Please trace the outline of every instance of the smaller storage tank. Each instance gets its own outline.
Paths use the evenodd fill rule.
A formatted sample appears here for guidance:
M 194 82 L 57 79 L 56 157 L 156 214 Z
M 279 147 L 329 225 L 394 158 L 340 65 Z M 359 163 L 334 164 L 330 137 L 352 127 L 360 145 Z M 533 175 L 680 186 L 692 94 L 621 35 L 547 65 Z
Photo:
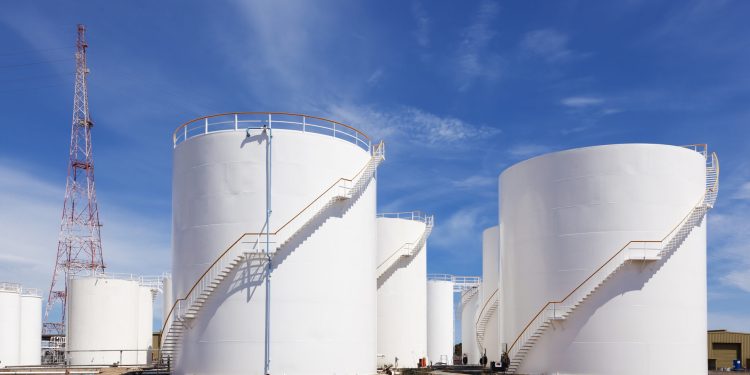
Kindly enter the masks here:
M 20 299 L 20 315 L 19 350 L 19 365 L 28 366 L 41 365 L 41 346 L 42 324 L 42 308 L 41 295 L 37 289 L 23 289 Z
M 14 366 L 19 364 L 19 350 L 20 320 L 21 288 L 20 284 L 8 283 L 0 283 L 0 367 Z
M 461 298 L 461 330 L 462 354 L 466 355 L 468 360 L 467 364 L 478 364 L 481 356 L 481 353 L 476 340 L 476 315 L 480 306 L 479 286 L 463 292 Z
M 153 338 L 153 303 L 157 290 L 144 286 L 139 287 L 138 326 L 138 334 L 137 339 L 138 349 L 138 353 L 137 363 L 142 364 L 148 364 L 151 357 Z
M 434 364 L 440 363 L 453 364 L 454 342 L 454 317 L 453 300 L 454 286 L 452 280 L 427 280 L 427 350 L 428 360 Z
M 427 216 L 414 212 L 406 213 L 379 214 L 377 219 L 378 241 L 378 274 L 382 275 L 378 280 L 378 344 L 379 366 L 392 365 L 402 368 L 410 368 L 417 367 L 418 360 L 426 356 L 427 325 L 426 318 L 427 311 L 426 292 L 426 244 L 417 249 L 412 247 L 425 235 L 427 228 L 425 221 Z
M 132 276 L 119 276 L 99 274 L 94 276 L 75 276 L 69 280 L 66 322 L 68 361 L 74 366 L 89 365 L 110 365 L 116 363 L 123 365 L 131 365 L 146 364 L 146 350 L 150 344 L 152 317 L 152 299 L 150 290 L 142 286 L 138 277 Z

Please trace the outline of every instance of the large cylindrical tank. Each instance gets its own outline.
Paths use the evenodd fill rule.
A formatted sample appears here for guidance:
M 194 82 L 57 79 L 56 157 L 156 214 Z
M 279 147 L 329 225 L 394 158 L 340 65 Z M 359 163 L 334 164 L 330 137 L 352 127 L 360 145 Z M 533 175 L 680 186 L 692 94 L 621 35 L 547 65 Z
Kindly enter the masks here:
M 503 263 L 503 302 L 507 307 L 503 315 L 504 334 L 511 344 L 547 302 L 562 300 L 630 241 L 662 240 L 688 215 L 704 194 L 706 176 L 704 156 L 687 148 L 649 144 L 624 144 L 581 148 L 544 155 L 514 165 L 501 174 L 500 181 Z M 694 228 L 670 257 L 662 260 L 627 262 L 566 317 L 546 329 L 521 364 L 518 373 L 621 374 L 706 374 L 706 248 L 705 220 Z
M 271 278 L 270 307 L 270 374 L 357 374 L 374 373 L 376 369 L 376 189 L 375 180 L 370 178 L 359 196 L 337 201 L 319 215 L 312 216 L 320 206 L 319 196 L 330 200 L 329 188 L 359 175 L 371 158 L 367 138 L 356 130 L 327 120 L 301 116 L 239 114 L 206 118 L 190 122 L 176 132 L 173 175 L 173 285 L 175 299 L 183 298 L 217 258 L 245 233 L 259 233 L 265 230 L 267 176 L 270 176 L 270 232 L 276 233 L 272 247 L 285 243 L 274 257 Z M 189 323 L 176 358 L 176 373 L 227 374 L 264 374 L 266 290 L 263 267 L 253 263 L 244 263 L 234 268 L 217 287 Z M 284 241 L 300 228 L 304 228 L 289 244 Z M 273 131 L 257 129 L 270 123 Z
M 481 347 L 485 351 L 489 362 L 492 361 L 499 362 L 500 356 L 499 321 L 498 305 L 500 293 L 499 284 L 500 226 L 494 226 L 484 230 L 482 238 L 482 268 L 481 301 L 478 314 L 482 316 L 487 315 L 489 319 L 486 324 L 482 343 L 480 343 Z M 481 316 L 477 316 L 478 321 Z
M 20 321 L 19 352 L 19 365 L 27 366 L 32 365 L 41 365 L 41 359 L 42 309 L 41 296 L 36 290 L 24 289 L 20 301 L 20 308 L 21 312 Z
M 454 315 L 453 300 L 454 286 L 452 281 L 440 280 L 427 280 L 427 352 L 428 360 L 434 364 L 440 363 L 453 364 L 454 344 Z
M 477 291 L 461 305 L 461 332 L 462 352 L 467 356 L 468 364 L 478 364 L 481 356 L 480 350 L 477 344 L 476 333 L 476 315 L 480 306 L 480 296 L 478 291 Z M 464 293 L 472 293 L 472 291 L 470 290 Z
M 378 242 L 378 265 L 390 266 L 378 281 L 378 338 L 377 350 L 382 362 L 378 364 L 379 368 L 387 364 L 395 365 L 398 357 L 398 367 L 412 368 L 417 366 L 418 360 L 426 356 L 427 337 L 426 266 L 426 245 L 413 257 L 402 257 L 403 252 L 412 250 L 407 244 L 416 243 L 426 230 L 426 225 L 417 215 L 416 220 L 391 217 L 381 217 L 377 218 Z
M 132 364 L 145 364 L 138 355 L 139 343 L 144 341 L 138 337 L 143 335 L 141 319 L 144 314 L 140 311 L 143 292 L 138 280 L 112 278 L 107 276 L 71 277 L 68 288 L 66 323 L 67 339 L 66 347 L 70 365 L 106 365 L 116 363 L 127 365 Z
M 20 324 L 21 286 L 18 284 L 4 282 L 0 284 L 0 367 L 11 366 L 19 365 L 19 346 Z

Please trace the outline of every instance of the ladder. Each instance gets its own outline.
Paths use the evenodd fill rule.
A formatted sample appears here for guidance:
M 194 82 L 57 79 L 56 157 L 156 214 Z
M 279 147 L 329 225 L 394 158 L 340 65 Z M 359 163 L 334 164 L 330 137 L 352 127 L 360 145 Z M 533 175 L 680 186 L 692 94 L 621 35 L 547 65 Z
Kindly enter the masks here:
M 176 300 L 164 322 L 160 348 L 162 361 L 175 362 L 182 344 L 182 338 L 188 322 L 196 317 L 208 299 L 222 282 L 241 264 L 246 263 L 261 270 L 269 261 L 273 260 L 277 251 L 283 248 L 312 225 L 322 225 L 315 219 L 328 215 L 328 209 L 340 202 L 359 196 L 366 188 L 381 162 L 386 158 L 383 141 L 373 147 L 370 158 L 364 167 L 351 179 L 342 178 L 338 180 L 277 230 L 269 235 L 275 239 L 269 242 L 272 246 L 266 250 L 263 239 L 267 233 L 260 232 L 243 234 L 223 252 L 218 257 L 198 279 L 185 296 Z M 295 229 L 291 224 L 302 221 Z M 283 241 L 276 240 L 284 234 Z
M 524 359 L 543 335 L 546 330 L 556 321 L 564 320 L 572 313 L 618 271 L 629 262 L 652 262 L 667 258 L 678 249 L 687 238 L 695 226 L 700 225 L 708 210 L 714 206 L 718 193 L 719 162 L 715 152 L 709 155 L 704 149 L 702 153 L 706 159 L 706 185 L 704 193 L 700 200 L 670 233 L 660 241 L 632 241 L 625 245 L 590 276 L 564 298 L 559 301 L 548 302 L 534 317 L 521 332 L 510 347 L 509 352 L 511 363 L 507 372 L 514 375 L 519 369 Z

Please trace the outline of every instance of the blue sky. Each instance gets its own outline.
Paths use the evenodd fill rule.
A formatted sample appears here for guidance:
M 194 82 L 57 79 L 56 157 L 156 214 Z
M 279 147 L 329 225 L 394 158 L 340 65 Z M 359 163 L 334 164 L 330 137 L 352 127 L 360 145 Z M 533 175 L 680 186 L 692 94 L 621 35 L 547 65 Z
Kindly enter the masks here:
M 307 113 L 348 123 L 388 143 L 388 156 L 379 173 L 379 208 L 383 211 L 418 209 L 436 214 L 437 226 L 429 242 L 429 272 L 475 275 L 481 272 L 481 230 L 497 223 L 497 176 L 504 168 L 532 156 L 551 151 L 598 144 L 640 142 L 679 144 L 706 143 L 720 155 L 722 169 L 720 198 L 709 219 L 709 327 L 750 331 L 750 105 L 750 22 L 750 1 L 632 1 L 617 2 L 578 1 L 556 2 L 520 1 L 437 2 L 433 1 L 297 1 L 224 2 L 142 1 L 5 1 L 0 16 L 0 107 L 4 122 L 0 148 L 0 279 L 20 281 L 31 287 L 47 288 L 53 266 L 63 197 L 72 104 L 73 55 L 76 23 L 88 25 L 91 111 L 96 124 L 93 134 L 105 260 L 113 271 L 156 275 L 170 268 L 171 188 L 171 133 L 180 123 L 205 114 L 233 111 L 285 111 Z

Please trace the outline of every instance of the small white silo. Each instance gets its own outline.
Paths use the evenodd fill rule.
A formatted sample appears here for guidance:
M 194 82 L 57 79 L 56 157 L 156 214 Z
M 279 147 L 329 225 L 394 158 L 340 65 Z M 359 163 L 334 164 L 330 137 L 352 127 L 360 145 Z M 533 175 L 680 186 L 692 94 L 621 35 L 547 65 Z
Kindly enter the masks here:
M 377 243 L 375 170 L 382 159 L 382 148 L 371 144 L 369 138 L 357 130 L 338 122 L 310 116 L 278 113 L 238 113 L 203 117 L 184 124 L 174 133 L 173 174 L 173 288 L 176 307 L 167 320 L 162 342 L 162 354 L 171 358 L 176 373 L 226 374 L 231 373 L 264 374 L 267 353 L 270 373 L 303 374 L 317 373 L 360 374 L 376 372 L 377 317 L 376 268 Z M 266 287 L 266 231 L 272 265 L 269 291 Z M 270 320 L 266 326 L 266 306 Z
M 478 364 L 481 354 L 477 341 L 476 332 L 476 322 L 477 316 L 480 306 L 480 287 L 476 287 L 463 292 L 461 296 L 461 331 L 462 353 L 467 356 L 468 364 Z
M 427 280 L 427 352 L 428 360 L 433 364 L 442 363 L 453 364 L 454 346 L 454 307 L 453 303 L 454 283 L 450 280 Z
M 706 343 L 706 237 L 705 214 L 715 198 L 718 161 L 701 149 L 649 144 L 624 144 L 581 148 L 539 156 L 510 167 L 500 175 L 500 195 L 503 259 L 503 305 L 507 306 L 502 317 L 504 336 L 510 346 L 513 373 L 677 374 L 705 374 L 707 360 Z
M 21 301 L 21 287 L 19 284 L 3 282 L 0 285 L 0 367 L 14 366 L 19 364 L 19 348 Z
M 395 365 L 398 358 L 398 367 L 409 368 L 417 367 L 418 360 L 427 356 L 427 318 L 426 285 L 427 276 L 426 269 L 426 239 L 431 228 L 431 217 L 417 212 L 378 214 L 377 224 L 378 238 L 378 259 L 377 263 L 378 287 L 378 338 L 377 350 L 380 360 L 379 367 L 386 365 Z
M 121 276 L 106 274 L 99 274 L 94 276 L 74 276 L 69 281 L 66 320 L 66 348 L 70 365 L 110 365 L 114 363 L 125 365 L 133 365 L 146 364 L 146 355 L 139 350 L 146 350 L 151 336 L 152 312 L 152 297 L 149 288 L 141 286 L 140 277 L 127 275 Z
M 20 301 L 20 324 L 19 347 L 19 365 L 28 366 L 37 365 L 41 365 L 42 308 L 41 294 L 35 289 L 23 289 Z

